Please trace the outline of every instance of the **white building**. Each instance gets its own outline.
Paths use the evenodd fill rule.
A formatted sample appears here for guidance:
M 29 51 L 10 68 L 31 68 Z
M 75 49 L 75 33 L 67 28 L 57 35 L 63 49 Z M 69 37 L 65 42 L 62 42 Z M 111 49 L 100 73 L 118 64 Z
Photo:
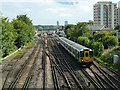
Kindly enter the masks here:
M 68 25 L 68 21 L 65 21 L 65 26 Z
M 59 27 L 59 21 L 57 21 L 57 27 Z
M 109 2 L 111 1 L 107 1 L 103 2 L 105 1 L 101 1 L 99 2 L 98 2 L 94 5 L 93 10 L 94 8 L 93 12 L 94 10 L 94 18 L 93 16 L 94 20 L 94 24 L 97 25 L 105 25 L 105 28 L 114 28 L 117 24 L 117 4 L 115 3 Z
M 118 23 L 120 26 L 120 0 L 118 3 Z

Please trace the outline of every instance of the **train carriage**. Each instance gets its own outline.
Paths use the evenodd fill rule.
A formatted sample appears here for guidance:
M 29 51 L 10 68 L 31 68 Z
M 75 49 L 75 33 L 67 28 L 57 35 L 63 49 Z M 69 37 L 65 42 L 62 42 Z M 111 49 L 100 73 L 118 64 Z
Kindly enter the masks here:
M 85 65 L 90 66 L 93 62 L 94 57 L 93 59 L 93 53 L 92 49 L 90 49 L 81 45 L 78 44 L 74 42 L 63 37 L 59 37 L 60 44 L 75 58 L 76 59 L 83 65 Z

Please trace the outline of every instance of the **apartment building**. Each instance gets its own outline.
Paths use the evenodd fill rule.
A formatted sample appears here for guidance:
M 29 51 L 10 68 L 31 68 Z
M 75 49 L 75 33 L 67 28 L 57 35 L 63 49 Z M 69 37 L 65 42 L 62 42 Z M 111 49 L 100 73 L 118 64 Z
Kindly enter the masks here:
M 96 5 L 95 3 L 93 7 L 94 11 L 93 9 L 94 13 L 93 17 L 94 15 L 93 19 L 94 17 L 94 24 L 97 25 L 105 25 L 105 28 L 114 28 L 117 24 L 117 4 L 115 3 L 110 2 L 112 1 L 105 1 L 107 2 L 99 1 L 101 2 L 97 2 Z
M 118 23 L 120 26 L 120 0 L 118 3 Z

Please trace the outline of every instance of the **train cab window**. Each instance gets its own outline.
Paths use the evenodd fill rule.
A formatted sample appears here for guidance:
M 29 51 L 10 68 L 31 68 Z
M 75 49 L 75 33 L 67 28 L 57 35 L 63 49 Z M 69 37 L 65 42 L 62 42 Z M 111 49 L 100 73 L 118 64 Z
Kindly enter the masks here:
M 93 57 L 93 51 L 90 51 L 90 57 Z
M 85 56 L 88 57 L 88 53 L 85 53 Z
M 80 54 L 81 57 L 84 57 L 84 51 L 81 51 Z

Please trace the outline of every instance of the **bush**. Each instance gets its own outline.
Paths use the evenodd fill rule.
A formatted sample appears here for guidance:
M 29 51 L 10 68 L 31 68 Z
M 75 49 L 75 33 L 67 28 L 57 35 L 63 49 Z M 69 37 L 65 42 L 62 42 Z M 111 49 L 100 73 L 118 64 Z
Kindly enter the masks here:
M 106 48 L 117 46 L 119 44 L 118 39 L 116 36 L 106 36 L 102 39 L 104 40 L 103 43 L 105 49 L 108 49 Z
M 102 43 L 100 42 L 93 42 L 92 46 L 94 50 L 94 55 L 98 57 L 101 56 L 101 55 L 104 51 L 104 47 Z
M 113 47 L 115 48 L 105 50 L 103 54 L 101 55 L 100 59 L 105 62 L 109 64 L 110 65 L 114 65 L 114 68 L 118 68 L 117 65 L 120 65 L 120 58 L 119 60 L 119 61 L 114 64 L 113 63 L 113 55 L 118 55 L 120 57 L 120 47 L 118 45 L 117 47 Z
M 116 36 L 117 31 L 112 31 L 108 34 L 111 36 Z
M 107 31 L 100 31 L 102 32 L 98 32 L 94 34 L 93 39 L 98 42 L 103 42 L 103 39 L 104 37 L 109 35 L 109 32 Z
M 82 36 L 78 37 L 77 42 L 82 45 L 88 47 L 89 47 L 90 41 L 87 37 L 80 37 Z

